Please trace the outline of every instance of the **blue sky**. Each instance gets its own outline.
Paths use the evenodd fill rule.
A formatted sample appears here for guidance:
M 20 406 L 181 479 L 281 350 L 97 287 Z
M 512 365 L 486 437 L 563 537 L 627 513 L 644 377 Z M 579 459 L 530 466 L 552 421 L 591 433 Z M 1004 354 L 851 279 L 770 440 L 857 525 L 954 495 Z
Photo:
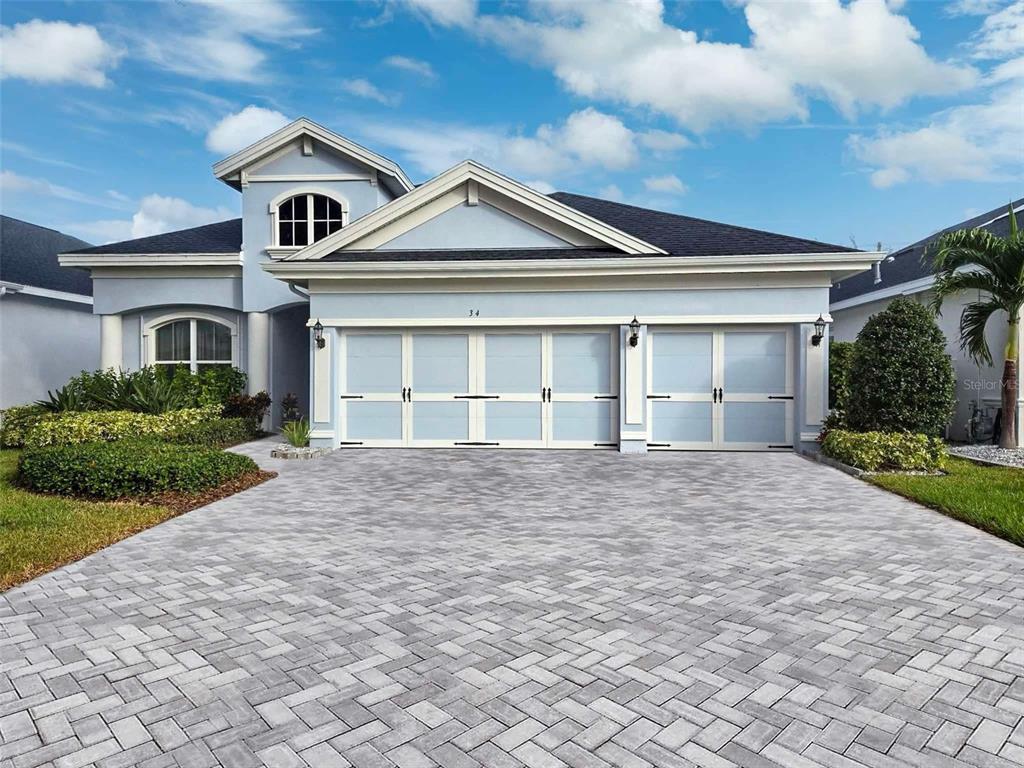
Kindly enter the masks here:
M 306 116 L 399 162 L 419 182 L 468 156 L 545 190 L 561 189 L 837 243 L 894 248 L 1024 193 L 1024 0 L 950 0 L 946 2 L 729 0 L 725 3 L 582 2 L 478 3 L 473 0 L 283 3 L 173 2 L 169 3 L 4 2 L 2 36 L 2 212 L 101 243 L 239 216 L 239 194 L 212 178 L 210 164 L 295 117 Z

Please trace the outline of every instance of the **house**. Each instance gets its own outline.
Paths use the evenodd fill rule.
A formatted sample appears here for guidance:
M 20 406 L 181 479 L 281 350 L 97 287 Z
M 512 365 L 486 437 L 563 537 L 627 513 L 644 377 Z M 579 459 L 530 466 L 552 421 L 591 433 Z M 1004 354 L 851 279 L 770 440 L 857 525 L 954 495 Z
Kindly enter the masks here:
M 84 271 L 64 269 L 58 264 L 58 253 L 85 248 L 90 244 L 60 232 L 7 216 L 0 216 L 0 409 L 32 402 L 46 395 L 47 390 L 58 388 L 82 370 L 95 368 L 98 361 L 100 320 L 93 314 L 92 282 Z
M 267 389 L 277 403 L 287 391 L 304 392 L 315 446 L 521 447 L 610 448 L 632 453 L 655 449 L 788 449 L 814 440 L 826 410 L 827 340 L 814 323 L 827 314 L 830 284 L 870 268 L 881 255 L 565 193 L 547 195 L 469 160 L 416 187 L 395 162 L 303 118 L 214 165 L 214 175 L 241 194 L 242 219 L 95 248 L 68 250 L 61 264 L 90 269 L 101 328 L 101 365 L 131 367 L 148 364 L 237 365 L 247 370 L 251 390 Z
M 1004 205 L 946 228 L 887 256 L 870 271 L 841 280 L 831 289 L 830 308 L 833 318 L 832 335 L 835 340 L 854 341 L 868 318 L 884 309 L 896 296 L 907 296 L 923 303 L 931 303 L 934 278 L 930 260 L 926 255 L 927 247 L 944 233 L 961 229 L 982 228 L 1002 237 L 1009 234 L 1009 205 Z M 947 430 L 947 438 L 961 442 L 968 439 L 968 425 L 977 406 L 992 424 L 1000 405 L 1002 367 L 1008 327 L 1005 313 L 998 313 L 989 322 L 986 335 L 995 365 L 977 364 L 960 348 L 959 323 L 965 303 L 978 300 L 979 296 L 976 292 L 944 301 L 938 322 L 948 341 L 947 347 L 953 363 L 957 382 L 957 403 L 955 413 Z M 1024 389 L 1018 395 L 1018 425 L 1024 415 Z M 1024 211 L 1024 197 L 1010 204 L 1015 212 Z M 1024 377 L 1020 377 L 1020 384 L 1024 387 Z M 1019 346 L 1024 350 L 1024 337 Z

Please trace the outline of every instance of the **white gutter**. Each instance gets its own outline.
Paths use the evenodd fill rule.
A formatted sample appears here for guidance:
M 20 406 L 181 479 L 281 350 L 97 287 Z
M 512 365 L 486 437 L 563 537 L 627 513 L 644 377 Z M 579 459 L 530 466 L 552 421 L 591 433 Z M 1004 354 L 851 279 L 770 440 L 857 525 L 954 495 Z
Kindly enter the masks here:
M 0 284 L 0 296 L 8 294 L 21 294 L 62 301 L 92 305 L 93 297 L 87 295 L 7 282 L 3 280 Z
M 81 254 L 71 253 L 59 254 L 58 260 L 61 266 L 78 267 L 108 267 L 112 266 L 123 267 L 148 266 L 242 266 L 243 258 L 241 251 L 235 253 L 191 253 L 161 254 L 134 253 L 98 254 Z

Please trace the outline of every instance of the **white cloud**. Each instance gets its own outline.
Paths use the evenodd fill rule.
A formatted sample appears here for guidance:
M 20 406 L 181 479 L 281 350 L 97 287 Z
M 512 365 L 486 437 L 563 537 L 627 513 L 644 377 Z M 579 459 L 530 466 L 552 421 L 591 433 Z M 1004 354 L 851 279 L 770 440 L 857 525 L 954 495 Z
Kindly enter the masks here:
M 550 194 L 558 190 L 557 188 L 547 181 L 537 179 L 539 180 L 531 180 L 523 182 L 525 185 L 543 194 Z
M 464 26 L 471 24 L 477 12 L 477 0 L 404 0 L 405 4 L 428 20 L 445 27 Z
M 814 0 L 780 3 L 773 0 L 740 0 L 751 32 L 750 45 L 705 41 L 694 32 L 666 22 L 661 2 L 627 3 L 616 0 L 581 3 L 539 0 L 532 5 L 533 18 L 494 14 L 482 15 L 464 24 L 468 30 L 499 43 L 516 56 L 548 66 L 571 93 L 588 98 L 608 100 L 669 115 L 682 125 L 700 132 L 716 125 L 755 126 L 764 122 L 808 117 L 810 97 L 824 97 L 849 117 L 864 108 L 892 108 L 917 95 L 955 92 L 976 82 L 977 73 L 971 68 L 935 61 L 918 42 L 918 31 L 892 7 L 876 0 Z
M 644 187 L 649 191 L 676 194 L 683 194 L 688 191 L 688 187 L 676 176 L 671 174 L 661 176 L 644 178 Z
M 871 137 L 856 135 L 850 137 L 848 145 L 854 157 L 870 168 L 873 186 L 883 188 L 918 178 L 933 183 L 956 180 L 977 181 L 998 181 L 1019 177 L 1024 171 L 1024 122 L 1022 118 L 1021 83 L 1014 82 L 994 90 L 986 102 L 959 106 L 937 113 L 922 127 L 905 130 L 884 130 Z
M 238 214 L 224 206 L 209 208 L 194 205 L 180 198 L 152 194 L 142 198 L 138 211 L 132 216 L 131 227 L 131 237 L 135 238 L 188 228 L 232 218 Z
M 992 59 L 1001 59 L 1024 52 L 1024 0 L 1018 1 L 994 14 L 988 16 L 984 21 L 976 37 L 974 52 L 975 58 Z
M 423 78 L 429 80 L 433 80 L 438 77 L 432 66 L 429 62 L 409 57 L 398 55 L 393 55 L 384 59 L 383 62 L 386 66 L 418 75 Z
M 623 192 L 619 186 L 615 184 L 609 184 L 601 189 L 598 194 L 601 198 L 618 202 L 623 201 L 625 196 Z
M 308 26 L 302 16 L 297 13 L 294 5 L 274 0 L 264 0 L 257 2 L 246 0 L 189 0 L 193 3 L 206 8 L 214 19 L 238 31 L 259 39 L 272 40 L 284 38 L 291 39 L 313 35 L 320 31 L 316 28 Z
M 693 146 L 693 142 L 684 135 L 658 129 L 653 129 L 642 133 L 639 137 L 640 143 L 645 147 L 656 152 L 668 152 L 688 148 Z
M 250 145 L 288 124 L 290 120 L 283 114 L 277 111 L 249 105 L 237 113 L 228 115 L 218 122 L 208 133 L 205 141 L 207 149 L 221 154 L 228 155 Z
M 548 177 L 573 173 L 591 168 L 620 169 L 630 166 L 638 160 L 636 134 L 615 117 L 589 108 L 572 113 L 561 125 L 546 124 L 539 127 L 533 135 L 513 132 L 503 127 L 487 127 L 429 122 L 367 122 L 363 131 L 376 145 L 394 148 L 406 155 L 412 164 L 431 176 L 469 158 L 518 177 Z
M 118 210 L 125 209 L 124 201 L 108 192 L 106 196 L 100 196 L 83 193 L 65 186 L 54 184 L 42 178 L 24 176 L 9 170 L 3 170 L 0 174 L 0 191 L 5 196 L 15 197 L 24 195 L 54 198 L 82 204 Z
M 76 164 L 58 158 L 51 155 L 53 148 L 45 151 L 38 151 L 19 143 L 5 140 L 0 140 L 0 151 L 16 154 L 34 162 L 81 171 L 88 171 L 88 169 Z
M 368 80 L 361 78 L 356 78 L 342 81 L 340 86 L 343 91 L 352 95 L 362 98 L 369 99 L 388 106 L 393 106 L 400 102 L 400 97 L 396 94 L 385 93 Z
M 1006 3 L 1006 0 L 955 0 L 944 7 L 945 15 L 952 16 L 988 15 L 995 12 Z
M 231 32 L 210 30 L 199 34 L 189 35 L 153 35 L 139 41 L 142 54 L 153 63 L 162 68 L 178 74 L 201 79 L 241 82 L 256 82 L 264 76 L 262 71 L 266 56 L 259 48 L 248 40 Z
M 119 53 L 102 38 L 95 27 L 84 24 L 72 24 L 62 21 L 46 21 L 35 19 L 12 27 L 0 26 L 0 78 L 20 78 L 39 83 L 72 83 L 101 88 L 107 84 L 107 70 L 117 65 Z

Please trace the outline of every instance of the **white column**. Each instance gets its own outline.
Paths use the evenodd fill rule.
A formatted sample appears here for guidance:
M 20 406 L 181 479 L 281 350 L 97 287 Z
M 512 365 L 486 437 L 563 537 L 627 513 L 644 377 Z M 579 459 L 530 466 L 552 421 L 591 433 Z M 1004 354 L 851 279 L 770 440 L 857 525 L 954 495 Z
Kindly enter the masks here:
M 123 368 L 123 346 L 122 317 L 116 314 L 100 316 L 100 368 L 104 369 L 113 368 L 119 370 Z
M 246 371 L 248 378 L 248 389 L 250 394 L 254 394 L 260 391 L 270 392 L 269 354 L 270 350 L 269 314 L 264 312 L 248 312 L 247 317 L 247 360 Z
M 646 359 L 647 325 L 641 325 L 636 347 L 628 343 L 632 332 L 627 324 L 619 327 L 620 372 L 619 401 L 620 410 L 619 419 L 619 453 L 647 454 L 646 396 L 645 377 Z

